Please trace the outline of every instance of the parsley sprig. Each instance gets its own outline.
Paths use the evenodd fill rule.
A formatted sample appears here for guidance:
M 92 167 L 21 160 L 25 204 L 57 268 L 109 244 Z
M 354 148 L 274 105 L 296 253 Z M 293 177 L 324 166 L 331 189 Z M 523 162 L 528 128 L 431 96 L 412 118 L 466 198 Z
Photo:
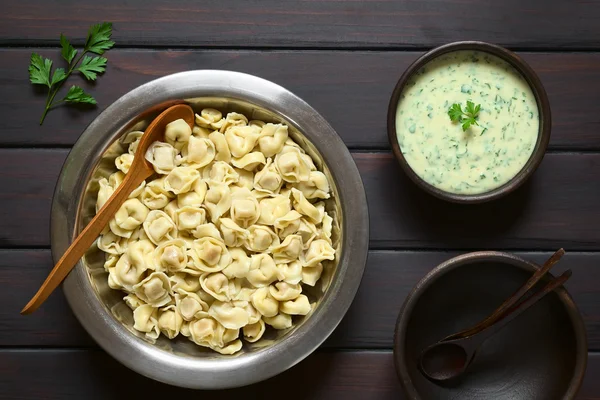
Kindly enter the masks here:
M 460 104 L 455 103 L 449 108 L 448 113 L 451 121 L 461 123 L 463 131 L 465 131 L 472 125 L 479 125 L 477 121 L 481 107 L 479 103 L 476 107 L 472 101 L 467 101 L 467 103 L 464 112 Z
M 61 55 L 68 64 L 68 69 L 56 68 L 52 74 L 52 60 L 43 57 L 36 53 L 32 53 L 29 68 L 30 83 L 48 86 L 48 93 L 43 114 L 40 121 L 41 125 L 50 109 L 64 102 L 70 104 L 80 103 L 97 104 L 96 100 L 79 86 L 73 85 L 62 99 L 54 101 L 56 96 L 69 76 L 76 71 L 81 73 L 87 80 L 92 81 L 96 80 L 97 76 L 105 71 L 108 60 L 100 55 L 114 46 L 114 42 L 110 40 L 112 33 L 112 23 L 105 22 L 92 26 L 89 30 L 83 50 L 76 60 L 78 52 L 64 35 L 60 35 Z M 93 53 L 98 56 L 88 56 L 87 53 Z

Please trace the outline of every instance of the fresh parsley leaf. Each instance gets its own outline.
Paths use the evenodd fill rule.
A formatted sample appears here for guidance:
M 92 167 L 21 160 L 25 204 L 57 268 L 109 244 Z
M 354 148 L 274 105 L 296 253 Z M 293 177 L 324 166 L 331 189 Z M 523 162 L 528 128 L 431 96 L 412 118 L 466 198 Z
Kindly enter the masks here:
M 62 34 L 61 34 L 60 38 L 60 42 L 62 49 L 61 48 L 61 53 L 64 59 L 69 63 L 71 63 L 77 53 L 77 50 L 72 46 L 67 38 Z
M 473 102 L 469 100 L 466 105 L 465 109 L 463 112 L 461 105 L 455 102 L 448 110 L 448 114 L 452 122 L 459 122 L 464 132 L 473 125 L 478 125 L 477 119 L 481 107 L 479 103 L 476 107 Z
M 29 72 L 30 82 L 34 84 L 40 84 L 45 85 L 49 87 L 51 86 L 50 75 L 52 65 L 52 61 L 46 58 L 42 58 L 38 53 L 32 53 L 30 61 Z
M 97 104 L 96 100 L 90 95 L 85 92 L 81 87 L 73 85 L 69 90 L 67 94 L 62 100 L 68 103 L 78 103 Z
M 452 105 L 448 111 L 448 114 L 452 122 L 459 122 L 463 114 L 463 112 L 460 105 L 456 103 Z
M 104 22 L 105 23 L 98 24 L 91 27 L 88 33 L 85 45 L 85 52 L 92 52 L 101 55 L 107 50 L 113 47 L 114 42 L 110 40 L 112 33 L 112 23 Z
M 66 79 L 67 75 L 65 72 L 66 71 L 62 68 L 57 68 L 54 72 L 53 77 L 52 75 L 51 85 L 54 85 Z
M 92 81 L 96 79 L 97 75 L 102 73 L 106 70 L 107 59 L 103 57 L 93 57 L 85 56 L 82 61 L 80 66 L 76 69 L 84 75 L 86 79 Z

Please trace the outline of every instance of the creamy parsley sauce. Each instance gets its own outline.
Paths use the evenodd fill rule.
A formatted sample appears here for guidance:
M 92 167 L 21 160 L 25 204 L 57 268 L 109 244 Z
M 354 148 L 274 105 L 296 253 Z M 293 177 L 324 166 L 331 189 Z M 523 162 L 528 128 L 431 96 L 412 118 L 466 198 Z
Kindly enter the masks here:
M 413 75 L 401 95 L 396 114 L 396 130 L 400 148 L 407 162 L 418 176 L 439 189 L 456 194 L 477 194 L 487 192 L 506 183 L 520 171 L 530 158 L 537 140 L 539 128 L 538 108 L 532 91 L 525 79 L 508 63 L 488 53 L 473 51 L 458 51 L 445 54 L 431 61 Z M 463 132 L 461 124 L 450 120 L 447 110 L 455 103 L 459 103 L 464 110 L 468 100 L 481 105 L 477 126 L 473 125 Z

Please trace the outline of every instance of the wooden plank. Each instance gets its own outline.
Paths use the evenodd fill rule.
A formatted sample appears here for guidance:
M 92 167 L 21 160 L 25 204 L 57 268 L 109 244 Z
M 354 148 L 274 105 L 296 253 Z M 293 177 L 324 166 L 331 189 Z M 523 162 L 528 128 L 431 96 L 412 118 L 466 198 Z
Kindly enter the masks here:
M 179 1 L 175 4 L 167 0 L 148 0 L 143 3 L 108 0 L 100 2 L 82 1 L 75 6 L 71 1 L 54 1 L 35 0 L 26 2 L 13 1 L 3 5 L 0 21 L 0 44 L 22 44 L 57 43 L 60 31 L 71 37 L 82 38 L 91 24 L 102 20 L 113 21 L 115 25 L 114 39 L 120 45 L 208 47 L 344 47 L 423 47 L 459 40 L 484 40 L 514 47 L 541 48 L 567 48 L 573 46 L 590 49 L 599 47 L 600 28 L 595 18 L 600 12 L 600 5 L 594 2 L 533 1 L 506 0 L 502 1 L 482 0 L 379 1 L 331 0 L 327 1 L 233 0 L 226 1 L 212 0 L 197 2 L 190 0 Z
M 236 389 L 216 391 L 197 391 L 179 388 L 157 382 L 129 370 L 103 352 L 90 350 L 2 350 L 0 354 L 0 398 L 36 399 L 129 399 L 151 394 L 151 398 L 171 398 L 189 396 L 205 399 L 234 400 L 241 398 L 252 400 L 265 399 L 283 396 L 288 399 L 396 400 L 406 399 L 396 378 L 392 352 L 317 352 L 289 370 L 264 382 Z M 586 375 L 582 386 L 576 398 L 580 400 L 600 399 L 600 382 L 597 378 L 600 373 L 600 353 L 590 353 Z
M 441 262 L 459 253 L 439 252 L 421 252 L 371 251 L 360 289 L 346 317 L 325 344 L 326 348 L 391 348 L 396 318 L 403 302 L 412 288 L 424 275 Z M 4 305 L 0 310 L 0 346 L 55 346 L 96 346 L 89 336 L 85 333 L 71 313 L 61 291 L 54 293 L 42 308 L 31 316 L 23 317 L 17 313 L 35 292 L 53 265 L 49 250 L 1 250 L 0 255 L 0 280 L 5 288 L 0 294 L 0 304 Z M 600 350 L 600 289 L 597 284 L 600 280 L 600 253 L 573 253 L 569 252 L 557 267 L 558 271 L 568 268 L 573 269 L 573 276 L 566 285 L 578 306 L 586 324 L 590 349 Z M 542 263 L 551 253 L 517 253 L 522 257 Z
M 592 184 L 600 173 L 600 154 L 548 154 L 537 172 L 526 185 L 508 197 L 488 204 L 467 207 L 443 202 L 428 195 L 412 184 L 400 169 L 391 153 L 353 153 L 363 179 L 368 198 L 371 226 L 371 245 L 376 248 L 458 248 L 462 249 L 483 248 L 506 248 L 530 250 L 548 250 L 563 246 L 571 250 L 600 250 L 600 214 L 597 210 L 600 199 L 599 186 Z M 51 200 L 56 180 L 67 151 L 63 149 L 0 149 L 0 170 L 5 171 L 0 177 L 0 201 L 3 206 L 0 212 L 0 247 L 7 248 L 25 246 L 48 247 L 50 243 L 48 223 Z
M 88 85 L 78 79 L 71 79 L 74 83 L 83 84 L 98 100 L 99 108 L 85 108 L 85 113 L 69 107 L 61 107 L 51 112 L 41 128 L 38 124 L 46 96 L 42 88 L 31 86 L 25 69 L 32 49 L 0 49 L 0 73 L 3 78 L 0 93 L 0 145 L 25 146 L 72 145 L 85 128 L 99 112 L 128 91 L 148 81 L 167 74 L 191 69 L 226 69 L 250 73 L 273 81 L 291 90 L 315 107 L 334 127 L 350 148 L 388 148 L 386 128 L 386 113 L 391 92 L 401 74 L 421 53 L 415 52 L 372 52 L 308 51 L 298 52 L 266 51 L 177 51 L 115 50 L 108 53 L 108 70 L 96 86 Z M 600 118 L 595 107 L 600 100 L 600 53 L 520 53 L 539 73 L 547 89 L 553 110 L 553 129 L 550 147 L 554 149 L 572 149 L 600 150 Z M 33 49 L 56 60 L 60 66 L 58 50 Z

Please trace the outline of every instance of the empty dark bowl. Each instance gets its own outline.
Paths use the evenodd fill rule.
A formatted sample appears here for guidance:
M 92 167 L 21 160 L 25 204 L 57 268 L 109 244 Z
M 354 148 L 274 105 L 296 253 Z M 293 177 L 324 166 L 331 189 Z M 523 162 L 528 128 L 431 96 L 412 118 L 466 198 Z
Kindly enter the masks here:
M 420 281 L 406 299 L 397 321 L 394 342 L 394 356 L 397 373 L 407 397 L 412 400 L 423 399 L 515 400 L 528 399 L 535 400 L 574 399 L 583 379 L 587 361 L 587 342 L 585 329 L 580 313 L 567 291 L 562 287 L 549 294 L 483 344 L 467 371 L 456 380 L 445 383 L 435 383 L 427 379 L 418 369 L 418 358 L 424 348 L 451 334 L 474 325 L 492 312 L 527 280 L 539 266 L 507 253 L 485 251 L 466 254 L 451 259 L 439 265 Z M 549 273 L 537 286 L 553 278 Z
M 480 203 L 490 201 L 504 196 L 512 192 L 522 185 L 535 171 L 543 159 L 550 139 L 551 127 L 551 111 L 548 97 L 540 79 L 532 68 L 523 60 L 514 53 L 500 46 L 480 41 L 461 41 L 443 45 L 433 49 L 423 55 L 413 62 L 401 76 L 394 89 L 388 106 L 387 123 L 388 139 L 393 152 L 401 167 L 412 181 L 425 191 L 444 200 L 457 203 Z M 461 194 L 445 191 L 427 182 L 414 172 L 402 153 L 398 141 L 396 127 L 396 117 L 397 107 L 406 84 L 411 80 L 412 76 L 427 64 L 441 55 L 462 50 L 472 50 L 490 54 L 500 58 L 512 66 L 525 80 L 529 85 L 535 97 L 538 108 L 539 118 L 539 128 L 537 140 L 533 151 L 528 161 L 515 176 L 503 185 L 487 192 L 476 194 Z

